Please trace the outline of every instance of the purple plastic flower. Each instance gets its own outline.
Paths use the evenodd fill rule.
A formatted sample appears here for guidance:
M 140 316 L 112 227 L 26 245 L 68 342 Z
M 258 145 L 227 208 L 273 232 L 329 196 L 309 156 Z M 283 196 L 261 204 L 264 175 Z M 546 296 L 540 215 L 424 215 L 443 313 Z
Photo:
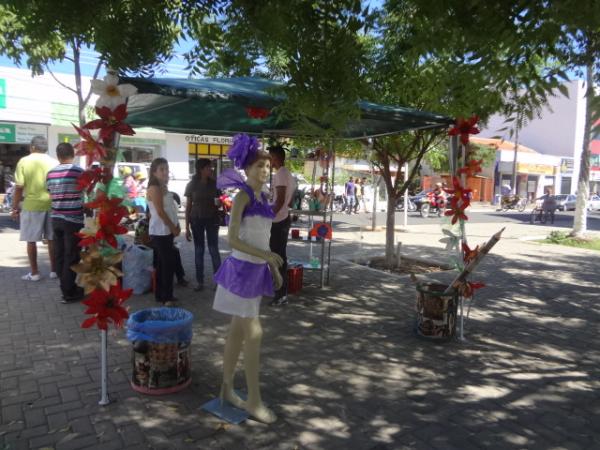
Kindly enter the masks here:
M 226 155 L 233 161 L 236 168 L 241 169 L 245 169 L 255 156 L 259 149 L 259 142 L 255 137 L 244 134 L 238 134 L 233 137 L 233 143 Z

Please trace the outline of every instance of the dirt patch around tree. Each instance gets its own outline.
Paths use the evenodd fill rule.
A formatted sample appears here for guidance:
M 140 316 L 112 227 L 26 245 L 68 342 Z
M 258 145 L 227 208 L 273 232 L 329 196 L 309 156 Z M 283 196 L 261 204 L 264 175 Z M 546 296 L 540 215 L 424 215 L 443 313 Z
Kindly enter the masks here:
M 407 257 L 401 257 L 400 264 L 398 264 L 392 269 L 387 269 L 385 262 L 385 257 L 381 256 L 377 257 L 372 257 L 368 259 L 352 261 L 358 264 L 367 266 L 371 268 L 384 271 L 389 273 L 404 274 L 412 274 L 416 275 L 420 274 L 441 272 L 446 271 L 453 270 L 453 268 L 446 264 L 440 264 L 440 263 Z

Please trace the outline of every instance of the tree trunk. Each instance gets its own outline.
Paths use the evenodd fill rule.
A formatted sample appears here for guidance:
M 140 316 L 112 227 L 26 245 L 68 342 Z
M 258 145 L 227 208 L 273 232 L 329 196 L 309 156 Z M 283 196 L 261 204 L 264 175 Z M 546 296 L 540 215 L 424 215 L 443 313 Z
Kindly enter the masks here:
M 72 45 L 73 47 L 73 59 L 76 91 L 78 102 L 78 108 L 79 126 L 83 126 L 86 122 L 85 109 L 86 103 L 83 98 L 82 87 L 81 71 L 80 60 L 80 50 L 79 45 L 77 41 L 73 41 Z
M 588 62 L 586 69 L 587 73 L 586 78 L 586 111 L 584 129 L 583 147 L 581 155 L 575 215 L 573 227 L 571 235 L 577 237 L 583 237 L 587 231 L 587 200 L 589 196 L 590 151 L 590 140 L 592 125 L 592 109 L 594 94 L 594 67 L 592 62 Z M 593 57 L 587 60 L 593 61 Z
M 395 226 L 395 211 L 396 197 L 393 192 L 388 192 L 387 210 L 386 225 L 386 246 L 385 253 L 386 267 L 390 268 L 394 267 L 396 263 L 395 258 L 395 248 L 394 244 Z
M 517 193 L 517 161 L 518 157 L 519 137 L 519 133 L 521 125 L 521 118 L 518 110 L 515 131 L 514 154 L 512 168 L 512 177 L 511 183 L 512 193 L 516 195 Z

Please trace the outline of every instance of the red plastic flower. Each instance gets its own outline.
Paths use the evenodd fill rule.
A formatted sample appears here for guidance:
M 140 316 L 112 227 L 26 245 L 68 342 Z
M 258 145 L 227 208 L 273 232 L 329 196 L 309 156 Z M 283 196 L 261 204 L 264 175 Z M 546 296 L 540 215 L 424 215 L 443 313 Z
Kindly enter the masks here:
M 459 290 L 462 296 L 466 298 L 469 298 L 473 296 L 474 292 L 478 289 L 485 287 L 485 284 L 481 282 L 469 282 L 467 281 L 462 284 L 459 288 Z
M 98 218 L 99 228 L 96 235 L 96 240 L 104 240 L 114 248 L 117 248 L 117 244 L 116 235 L 124 234 L 128 233 L 128 229 L 120 224 L 121 219 L 124 217 L 118 209 L 99 213 Z
M 99 182 L 106 184 L 109 182 L 113 175 L 110 173 L 110 169 L 106 168 L 94 167 L 96 168 L 89 169 L 83 172 L 77 181 L 77 188 L 81 191 L 85 190 L 88 194 L 94 189 L 95 185 Z
M 86 156 L 88 168 L 93 161 L 99 161 L 107 155 L 105 147 L 100 143 L 94 139 L 89 130 L 80 128 L 75 125 L 73 125 L 82 139 L 82 140 L 74 146 L 77 150 L 76 155 Z
M 123 122 L 127 117 L 127 108 L 126 104 L 120 104 L 113 110 L 105 106 L 100 108 L 96 107 L 96 112 L 100 119 L 93 120 L 84 125 L 84 128 L 91 129 L 100 129 L 99 137 L 108 147 L 111 144 L 114 133 L 118 133 L 122 135 L 134 135 L 135 133 L 131 127 L 131 126 Z
M 123 199 L 118 197 L 114 197 L 110 198 L 102 191 L 98 191 L 96 198 L 92 201 L 85 204 L 84 203 L 84 207 L 91 209 L 98 209 L 102 212 L 108 213 L 114 216 L 119 215 L 122 217 L 128 216 L 128 211 L 126 207 L 122 205 Z
M 246 107 L 246 112 L 249 117 L 253 119 L 262 119 L 260 120 L 267 118 L 270 114 L 270 110 L 265 108 L 255 107 Z
M 468 161 L 466 166 L 459 169 L 458 168 L 458 173 L 461 174 L 465 174 L 468 176 L 472 176 L 478 173 L 482 172 L 482 170 L 481 165 L 483 161 L 482 159 L 478 160 L 474 160 L 472 159 Z
M 111 286 L 109 291 L 98 288 L 94 289 L 88 297 L 82 303 L 88 306 L 84 314 L 92 314 L 93 316 L 86 319 L 81 325 L 82 328 L 88 328 L 96 324 L 100 330 L 107 330 L 108 324 L 112 322 L 117 327 L 121 327 L 126 319 L 129 317 L 128 310 L 121 305 L 132 295 L 132 289 L 121 290 L 120 282 Z
M 477 134 L 481 131 L 475 126 L 479 119 L 477 115 L 473 115 L 471 118 L 467 119 L 461 118 L 457 118 L 455 122 L 455 126 L 448 131 L 449 136 L 460 135 L 461 143 L 465 145 L 469 143 L 469 135 L 473 134 Z
M 465 211 L 470 205 L 470 198 L 472 190 L 464 187 L 462 185 L 459 178 L 455 176 L 452 180 L 453 184 L 453 189 L 444 189 L 447 193 L 452 194 L 449 204 L 449 209 L 445 213 L 446 216 L 452 216 L 451 224 L 455 224 L 459 220 L 468 220 L 468 216 L 466 216 Z
M 473 249 L 471 250 L 469 246 L 465 243 L 463 241 L 462 245 L 463 253 L 463 260 L 466 266 L 467 265 L 472 261 L 472 260 L 476 258 L 479 253 L 479 246 L 477 246 Z

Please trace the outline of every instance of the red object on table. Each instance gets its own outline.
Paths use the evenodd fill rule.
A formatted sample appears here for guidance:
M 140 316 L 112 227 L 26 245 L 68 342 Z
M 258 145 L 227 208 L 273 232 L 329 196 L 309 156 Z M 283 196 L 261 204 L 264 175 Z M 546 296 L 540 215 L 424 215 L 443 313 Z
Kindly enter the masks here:
M 303 282 L 303 269 L 302 265 L 293 265 L 288 268 L 288 294 L 294 294 L 300 292 L 302 288 Z
M 291 232 L 291 236 L 293 239 L 297 239 L 300 238 L 300 230 L 298 229 L 292 229 Z

